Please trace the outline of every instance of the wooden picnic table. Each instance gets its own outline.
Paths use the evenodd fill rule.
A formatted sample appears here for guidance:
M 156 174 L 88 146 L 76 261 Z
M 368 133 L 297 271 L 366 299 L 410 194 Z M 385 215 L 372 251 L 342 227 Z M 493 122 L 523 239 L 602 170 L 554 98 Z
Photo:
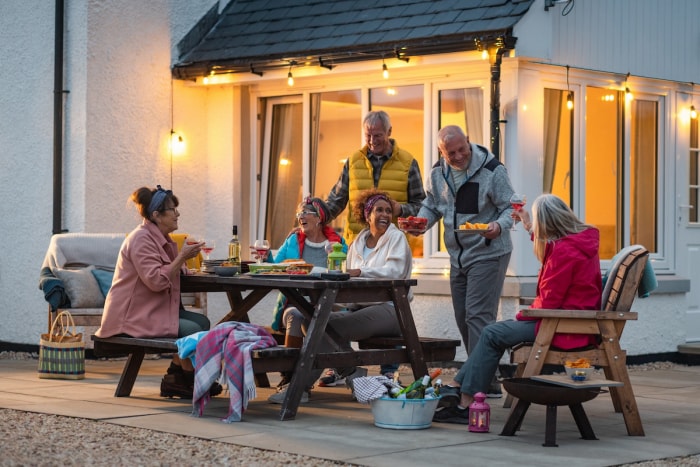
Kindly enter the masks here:
M 232 321 L 249 322 L 248 312 L 270 292 L 278 290 L 310 320 L 306 337 L 299 353 L 291 380 L 280 413 L 280 420 L 294 419 L 303 393 L 314 368 L 331 361 L 341 364 L 345 361 L 348 366 L 362 365 L 370 361 L 377 363 L 392 363 L 397 354 L 384 348 L 358 350 L 349 352 L 340 348 L 340 339 L 327 326 L 334 304 L 393 301 L 402 334 L 398 341 L 405 346 L 414 376 L 417 380 L 427 373 L 427 367 L 408 299 L 409 288 L 418 282 L 413 279 L 352 278 L 348 280 L 338 281 L 291 275 L 239 275 L 232 277 L 222 277 L 211 274 L 182 275 L 181 288 L 183 292 L 225 292 L 232 310 L 220 321 Z M 342 359 L 331 359 L 335 354 L 319 353 L 318 349 L 322 339 L 328 339 Z

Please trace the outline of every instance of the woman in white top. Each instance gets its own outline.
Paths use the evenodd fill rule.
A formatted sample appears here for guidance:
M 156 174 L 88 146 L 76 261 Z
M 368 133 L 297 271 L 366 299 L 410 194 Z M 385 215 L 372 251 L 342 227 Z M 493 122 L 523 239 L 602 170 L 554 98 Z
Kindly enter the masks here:
M 362 193 L 353 206 L 353 212 L 357 219 L 367 225 L 358 235 L 349 248 L 346 263 L 347 273 L 352 277 L 410 279 L 412 263 L 411 250 L 405 236 L 392 222 L 392 200 L 386 192 L 373 189 Z M 344 345 L 349 350 L 352 342 L 376 336 L 396 336 L 401 334 L 400 328 L 392 301 L 381 303 L 358 303 L 349 305 L 346 311 L 332 313 L 328 325 L 345 341 Z M 345 379 L 347 385 L 351 387 L 351 380 L 359 376 L 365 376 L 368 372 L 363 368 L 351 367 L 337 370 L 338 379 Z M 283 390 L 267 399 L 271 402 L 280 403 L 284 400 L 285 392 Z M 308 391 L 302 395 L 302 402 L 308 401 Z M 299 311 L 295 310 L 297 314 L 296 319 L 305 320 Z M 322 342 L 322 351 L 329 351 Z M 318 372 L 314 372 L 314 380 L 319 376 Z M 409 300 L 413 297 L 409 291 Z

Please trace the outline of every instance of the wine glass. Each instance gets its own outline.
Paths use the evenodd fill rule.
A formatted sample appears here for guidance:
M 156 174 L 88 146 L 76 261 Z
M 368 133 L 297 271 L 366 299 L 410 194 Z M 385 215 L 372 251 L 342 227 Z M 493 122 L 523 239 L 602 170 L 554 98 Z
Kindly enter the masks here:
M 510 203 L 514 210 L 519 210 L 523 208 L 526 203 L 526 195 L 518 193 L 514 193 L 510 199 Z M 515 225 L 519 222 L 519 218 L 514 217 L 514 223 L 510 230 L 516 230 Z
M 209 260 L 211 252 L 215 249 L 216 244 L 214 240 L 207 240 L 201 239 L 201 241 L 205 243 L 203 247 L 202 245 L 201 251 L 204 253 L 206 261 L 207 260 Z
M 268 241 L 263 239 L 259 239 L 254 241 L 254 248 L 256 255 L 257 264 L 262 264 L 264 258 L 266 258 L 268 253 L 270 249 L 270 245 Z

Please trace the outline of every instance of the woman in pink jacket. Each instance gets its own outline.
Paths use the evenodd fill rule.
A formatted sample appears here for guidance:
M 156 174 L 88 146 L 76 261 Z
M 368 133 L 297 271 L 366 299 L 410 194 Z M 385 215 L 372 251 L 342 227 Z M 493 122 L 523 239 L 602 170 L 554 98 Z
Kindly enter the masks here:
M 579 220 L 564 201 L 554 195 L 542 194 L 532 204 L 532 224 L 529 213 L 521 208 L 512 215 L 520 219 L 533 240 L 535 255 L 542 264 L 537 283 L 537 294 L 531 308 L 585 310 L 601 309 L 602 282 L 599 258 L 599 233 L 598 229 Z M 482 332 L 477 344 L 451 383 L 441 389 L 441 401 L 432 421 L 465 424 L 469 424 L 468 409 L 476 392 L 486 392 L 505 350 L 521 342 L 534 341 L 539 327 L 539 320 L 527 320 L 518 313 L 515 320 L 500 321 L 487 326 Z M 563 334 L 556 334 L 551 344 L 562 349 L 572 349 L 595 344 L 594 336 Z
M 169 190 L 163 190 L 159 184 L 156 189 L 142 187 L 133 192 L 131 198 L 144 221 L 126 237 L 121 247 L 111 288 L 106 298 L 100 329 L 96 333 L 100 338 L 118 335 L 141 338 L 162 337 L 181 337 L 209 329 L 210 323 L 206 316 L 185 310 L 180 301 L 180 274 L 187 273 L 186 260 L 197 257 L 203 244 L 185 244 L 179 252 L 177 245 L 168 235 L 178 228 L 178 198 Z M 191 398 L 193 393 L 194 370 L 189 359 L 181 360 L 176 354 L 161 383 L 161 396 Z M 212 388 L 213 393 L 222 389 Z

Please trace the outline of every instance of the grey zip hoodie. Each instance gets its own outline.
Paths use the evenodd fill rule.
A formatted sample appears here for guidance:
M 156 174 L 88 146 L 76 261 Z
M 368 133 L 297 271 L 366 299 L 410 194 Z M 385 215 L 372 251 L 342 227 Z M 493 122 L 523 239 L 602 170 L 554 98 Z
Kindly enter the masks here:
M 454 186 L 450 168 L 442 156 L 432 168 L 426 189 L 427 195 L 417 216 L 428 218 L 428 229 L 442 218 L 444 226 L 444 241 L 450 256 L 451 267 L 465 268 L 476 261 L 503 256 L 513 250 L 509 230 L 514 223 L 510 215 L 512 211 L 509 200 L 514 191 L 505 168 L 485 147 L 471 143 L 472 156 L 468 170 L 467 180 L 459 187 Z M 501 235 L 495 239 L 489 240 L 477 234 L 460 233 L 455 231 L 463 222 L 478 223 L 488 223 L 496 220 L 501 228 Z

